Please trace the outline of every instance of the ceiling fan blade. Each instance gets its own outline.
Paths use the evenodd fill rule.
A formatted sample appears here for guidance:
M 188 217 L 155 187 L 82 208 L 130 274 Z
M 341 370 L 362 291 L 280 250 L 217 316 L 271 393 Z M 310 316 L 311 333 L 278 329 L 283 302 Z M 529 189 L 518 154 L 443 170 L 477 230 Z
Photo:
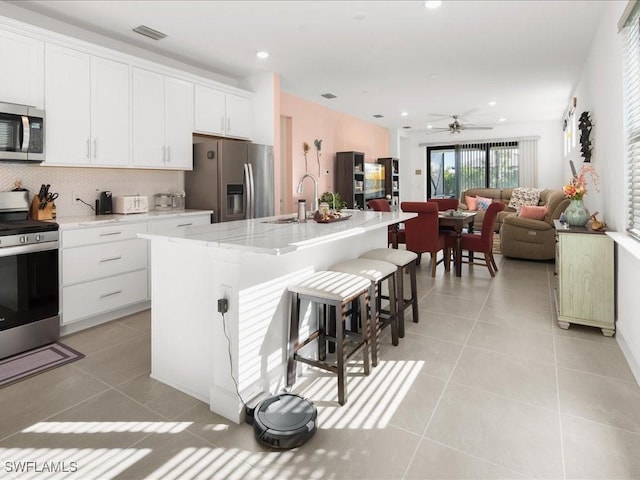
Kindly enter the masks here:
M 468 125 L 462 125 L 458 128 L 465 130 L 490 130 L 494 128 L 491 126 L 471 126 L 467 124 Z

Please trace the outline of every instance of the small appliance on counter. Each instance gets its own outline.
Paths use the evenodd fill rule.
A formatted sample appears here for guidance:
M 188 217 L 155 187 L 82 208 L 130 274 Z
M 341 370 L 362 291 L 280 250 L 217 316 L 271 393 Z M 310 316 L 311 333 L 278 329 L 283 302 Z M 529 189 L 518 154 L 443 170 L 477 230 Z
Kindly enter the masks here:
M 140 195 L 126 195 L 122 196 L 114 196 L 113 213 L 120 214 L 124 214 L 147 213 L 149 210 L 148 201 L 148 197 Z
M 182 190 L 176 190 L 171 192 L 172 202 L 172 208 L 175 210 L 184 210 L 185 206 L 185 198 L 186 196 L 184 191 Z
M 158 211 L 165 211 L 173 209 L 173 201 L 171 193 L 158 193 L 154 195 L 154 209 Z
M 109 215 L 113 213 L 112 196 L 112 191 L 104 191 L 99 194 L 100 196 L 98 205 L 98 209 L 96 209 L 96 213 L 100 215 Z

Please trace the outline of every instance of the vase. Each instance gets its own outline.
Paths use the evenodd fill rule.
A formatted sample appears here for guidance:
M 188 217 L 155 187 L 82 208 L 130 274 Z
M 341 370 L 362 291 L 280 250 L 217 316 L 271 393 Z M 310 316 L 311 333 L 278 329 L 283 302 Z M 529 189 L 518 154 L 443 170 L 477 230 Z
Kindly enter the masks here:
M 589 218 L 589 214 L 587 210 L 584 206 L 582 199 L 571 199 L 569 205 L 564 212 L 568 223 L 571 226 L 584 226 L 587 222 Z

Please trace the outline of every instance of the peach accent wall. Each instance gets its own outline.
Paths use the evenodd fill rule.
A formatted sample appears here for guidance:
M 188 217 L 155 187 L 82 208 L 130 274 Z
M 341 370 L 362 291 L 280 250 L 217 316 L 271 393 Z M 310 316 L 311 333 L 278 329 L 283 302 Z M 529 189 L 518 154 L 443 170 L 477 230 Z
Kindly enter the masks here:
M 341 151 L 356 151 L 364 153 L 366 162 L 375 162 L 378 157 L 389 157 L 389 133 L 387 129 L 348 115 L 338 112 L 281 91 L 280 96 L 280 115 L 291 118 L 292 130 L 291 134 L 292 172 L 290 195 L 297 200 L 298 196 L 296 192 L 297 184 L 305 172 L 305 164 L 303 152 L 303 142 L 307 142 L 311 147 L 307 157 L 308 171 L 318 177 L 318 167 L 314 139 L 322 139 L 320 162 L 319 195 L 326 191 L 334 190 L 335 154 Z M 312 181 L 305 180 L 303 197 L 310 203 L 312 199 Z

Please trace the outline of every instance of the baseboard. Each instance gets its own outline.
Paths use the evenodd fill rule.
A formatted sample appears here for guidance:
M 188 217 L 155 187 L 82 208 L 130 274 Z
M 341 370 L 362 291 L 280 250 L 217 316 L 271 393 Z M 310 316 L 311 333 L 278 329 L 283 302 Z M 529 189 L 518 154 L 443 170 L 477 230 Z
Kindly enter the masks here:
M 60 336 L 68 335 L 75 332 L 89 328 L 114 320 L 118 319 L 149 309 L 151 305 L 149 300 L 131 305 L 91 317 L 66 324 L 61 325 L 60 330 Z
M 617 329 L 615 337 L 617 342 L 620 347 L 627 362 L 637 382 L 640 386 L 640 365 L 636 359 L 633 354 L 633 350 L 626 341 L 624 337 L 624 333 L 619 329 Z

